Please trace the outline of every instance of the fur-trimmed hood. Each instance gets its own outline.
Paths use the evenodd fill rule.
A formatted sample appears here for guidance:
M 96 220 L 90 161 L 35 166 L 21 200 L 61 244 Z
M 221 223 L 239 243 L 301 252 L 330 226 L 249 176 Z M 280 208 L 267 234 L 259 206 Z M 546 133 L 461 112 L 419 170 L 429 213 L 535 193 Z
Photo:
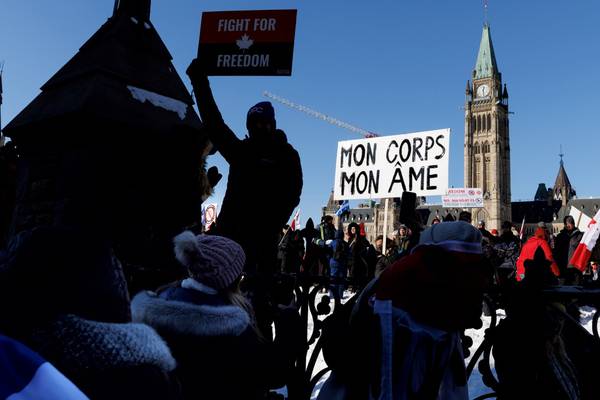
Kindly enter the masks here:
M 35 332 L 32 337 L 33 341 L 38 344 L 36 350 L 53 362 L 73 370 L 82 369 L 105 370 L 115 368 L 126 368 L 144 365 L 152 365 L 168 372 L 173 371 L 177 365 L 166 344 L 154 329 L 146 325 L 137 323 L 109 323 L 86 320 L 73 315 L 65 315 L 58 319 L 48 326 Z
M 166 333 L 206 337 L 217 336 L 240 336 L 250 325 L 250 317 L 246 311 L 236 305 L 201 305 L 180 301 L 164 299 L 151 292 L 141 292 L 132 299 L 131 307 L 133 320 L 150 325 L 162 333 Z

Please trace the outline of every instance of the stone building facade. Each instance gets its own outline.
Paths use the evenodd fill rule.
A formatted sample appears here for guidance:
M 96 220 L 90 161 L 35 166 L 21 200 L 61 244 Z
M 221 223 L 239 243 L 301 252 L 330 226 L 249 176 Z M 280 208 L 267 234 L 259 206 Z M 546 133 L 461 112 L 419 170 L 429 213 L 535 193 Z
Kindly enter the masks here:
M 499 229 L 503 221 L 511 219 L 510 155 L 508 93 L 506 85 L 502 83 L 502 76 L 498 69 L 491 37 L 490 28 L 486 23 L 483 28 L 481 41 L 475 67 L 472 73 L 472 82 L 467 80 L 465 108 L 464 178 L 465 187 L 482 188 L 484 195 L 484 208 L 471 210 L 475 221 L 484 220 L 489 229 Z

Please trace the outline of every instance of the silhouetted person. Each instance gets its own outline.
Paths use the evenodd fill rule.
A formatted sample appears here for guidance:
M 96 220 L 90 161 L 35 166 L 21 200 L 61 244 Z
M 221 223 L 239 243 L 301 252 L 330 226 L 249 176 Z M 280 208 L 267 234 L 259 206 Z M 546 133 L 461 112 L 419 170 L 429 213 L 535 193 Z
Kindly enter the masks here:
M 565 284 L 579 284 L 581 280 L 581 272 L 576 268 L 570 265 L 570 260 L 583 236 L 583 233 L 575 226 L 575 222 L 573 217 L 569 215 L 564 218 L 564 228 L 560 231 L 555 240 L 554 254 L 554 258 L 560 270 L 562 276 L 565 280 Z
M 276 129 L 276 122 L 273 106 L 268 102 L 260 102 L 248 110 L 246 124 L 249 136 L 240 140 L 224 121 L 214 100 L 207 76 L 198 60 L 194 60 L 186 71 L 192 82 L 201 118 L 212 143 L 229 164 L 229 171 L 227 187 L 220 214 L 216 233 L 233 239 L 242 246 L 247 256 L 246 271 L 251 273 L 256 272 L 271 274 L 276 268 L 278 235 L 299 202 L 302 186 L 302 173 L 299 155 L 287 141 L 284 133 Z M 265 202 L 269 200 L 269 217 L 256 222 L 249 233 L 249 222 L 253 213 L 265 208 Z
M 245 270 L 247 274 L 245 289 L 254 307 L 258 325 L 266 338 L 271 336 L 271 324 L 274 305 L 270 296 L 277 267 L 277 247 L 279 234 L 299 202 L 302 186 L 302 172 L 299 155 L 287 141 L 285 134 L 276 128 L 274 110 L 270 102 L 260 102 L 248 110 L 246 124 L 248 136 L 242 140 L 226 125 L 214 100 L 207 76 L 198 60 L 193 60 L 187 71 L 192 83 L 202 121 L 212 143 L 229 164 L 228 183 L 216 229 L 213 233 L 230 238 L 241 245 L 246 255 Z M 268 200 L 270 214 L 265 218 L 253 218 L 253 214 L 264 209 Z M 255 224 L 248 225 L 253 219 Z

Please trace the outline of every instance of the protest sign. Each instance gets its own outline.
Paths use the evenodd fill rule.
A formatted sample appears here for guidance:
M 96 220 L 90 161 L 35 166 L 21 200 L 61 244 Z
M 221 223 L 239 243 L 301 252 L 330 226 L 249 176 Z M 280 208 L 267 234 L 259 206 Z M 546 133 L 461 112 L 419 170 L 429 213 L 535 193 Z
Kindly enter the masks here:
M 449 188 L 445 196 L 442 196 L 442 203 L 445 208 L 483 208 L 483 191 L 479 188 Z
M 217 204 L 215 203 L 211 203 L 206 205 L 203 209 L 202 216 L 202 223 L 204 224 L 205 230 L 208 230 L 211 224 L 215 222 L 216 222 L 217 216 Z
M 208 75 L 280 75 L 287 76 L 291 75 L 297 10 L 257 10 L 248 11 L 204 12 L 202 17 L 198 57 Z
M 418 196 L 445 195 L 448 187 L 449 147 L 450 129 L 437 130 L 338 142 L 335 177 L 334 200 L 400 197 L 404 191 L 414 192 Z

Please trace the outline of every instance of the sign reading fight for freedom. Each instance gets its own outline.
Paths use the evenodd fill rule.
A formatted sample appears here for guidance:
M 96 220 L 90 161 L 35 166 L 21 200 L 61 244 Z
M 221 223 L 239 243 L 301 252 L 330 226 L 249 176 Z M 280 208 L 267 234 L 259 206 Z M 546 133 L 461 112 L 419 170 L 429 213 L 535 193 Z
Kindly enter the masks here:
M 479 188 L 450 188 L 445 196 L 442 196 L 442 203 L 445 208 L 483 208 L 483 191 Z
M 297 10 L 262 10 L 254 11 L 203 12 L 202 17 L 198 58 L 203 63 L 208 75 L 291 75 Z
M 450 129 L 438 130 L 338 142 L 336 165 L 334 195 L 334 200 L 401 197 L 404 191 L 415 192 L 418 196 L 445 195 L 448 187 L 449 145 Z

